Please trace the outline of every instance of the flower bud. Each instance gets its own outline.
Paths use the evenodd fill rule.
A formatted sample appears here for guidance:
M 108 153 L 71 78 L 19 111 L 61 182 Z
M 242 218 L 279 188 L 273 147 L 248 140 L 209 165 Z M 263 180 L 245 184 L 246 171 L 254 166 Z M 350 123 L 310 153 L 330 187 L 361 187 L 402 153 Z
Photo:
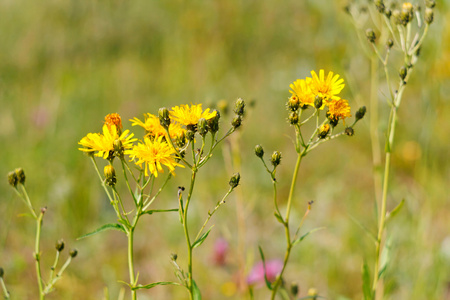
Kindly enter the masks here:
M 4 274 L 4 269 L 0 267 L 0 278 L 3 278 Z
M 352 127 L 348 127 L 346 128 L 344 133 L 349 136 L 353 136 L 354 134 L 354 129 Z
M 216 111 L 216 116 L 212 118 L 207 121 L 208 123 L 209 131 L 212 133 L 216 133 L 219 129 L 219 124 L 220 114 L 218 110 L 214 110 Z
M 9 184 L 13 187 L 16 187 L 18 183 L 18 179 L 17 174 L 13 171 L 12 171 L 8 173 L 8 180 Z
M 175 262 L 176 262 L 176 261 L 178 257 L 176 253 L 172 253 L 170 256 L 171 260 Z
M 436 4 L 436 1 L 434 0 L 426 0 L 425 3 L 426 7 L 429 8 L 434 8 Z
M 434 14 L 432 9 L 427 7 L 425 11 L 424 19 L 425 21 L 428 25 L 432 23 L 434 19 Z
M 162 126 L 167 129 L 169 127 L 170 123 L 170 121 L 169 112 L 167 108 L 164 107 L 159 109 L 158 114 L 161 126 Z
M 407 68 L 404 66 L 402 66 L 399 71 L 399 75 L 402 80 L 404 80 L 406 78 L 407 74 Z
M 310 288 L 308 291 L 308 296 L 313 297 L 317 297 L 318 295 L 318 293 L 316 289 L 314 288 Z
M 281 153 L 277 151 L 274 151 L 271 158 L 271 162 L 274 167 L 276 167 L 280 164 L 281 160 Z
M 287 105 L 288 109 L 292 111 L 294 111 L 298 110 L 300 103 L 300 102 L 297 96 L 296 95 L 292 95 L 289 99 Z
M 383 13 L 385 10 L 385 6 L 383 2 L 383 0 L 375 0 L 374 2 L 377 9 L 380 13 Z
M 14 169 L 18 179 L 18 183 L 22 184 L 22 186 L 25 182 L 26 177 L 23 169 L 21 168 Z
M 320 139 L 324 139 L 328 134 L 330 130 L 330 125 L 328 124 L 324 124 L 320 126 L 318 136 Z
M 112 113 L 105 116 L 105 120 L 104 125 L 105 123 L 108 127 L 110 129 L 112 125 L 114 125 L 116 129 L 118 134 L 121 135 L 122 127 L 123 129 L 121 118 L 119 114 L 115 113 Z
M 204 118 L 200 118 L 197 125 L 198 130 L 199 134 L 203 137 L 205 137 L 208 132 L 208 128 L 206 119 Z
M 318 96 L 316 96 L 315 99 L 314 104 L 315 108 L 319 109 L 321 108 L 323 104 L 323 100 L 322 97 Z
M 374 30 L 370 28 L 366 30 L 366 36 L 369 42 L 371 43 L 375 43 L 376 37 L 376 35 L 374 31 L 372 31 Z
M 120 139 L 116 139 L 113 144 L 114 151 L 114 155 L 120 158 L 123 158 L 124 152 L 124 150 L 122 142 Z
M 401 16 L 400 15 L 401 21 L 401 25 L 402 23 L 405 27 L 410 21 L 412 21 L 414 14 L 414 8 L 412 4 L 408 2 L 404 3 L 403 3 L 402 7 Z
M 191 129 L 188 129 L 186 132 L 186 139 L 191 142 L 194 140 L 195 135 L 195 131 Z
M 262 146 L 260 145 L 256 145 L 255 148 L 255 153 L 257 157 L 262 158 L 264 155 L 264 151 Z
M 233 129 L 236 129 L 241 126 L 242 120 L 242 119 L 240 115 L 237 115 L 232 121 L 231 125 L 235 128 Z
M 77 256 L 78 252 L 76 249 L 71 249 L 69 252 L 69 254 L 71 258 L 75 258 Z
M 299 289 L 298 284 L 294 283 L 292 283 L 291 286 L 291 294 L 295 296 L 297 296 L 299 291 Z
M 392 12 L 392 16 L 394 20 L 394 23 L 397 25 L 402 24 L 402 16 L 401 12 L 397 9 L 396 9 Z
M 289 121 L 291 125 L 295 125 L 298 124 L 299 120 L 298 114 L 295 112 L 291 112 L 291 114 L 289 116 Z
M 55 247 L 58 252 L 60 252 L 64 249 L 65 243 L 64 245 L 64 240 L 60 239 L 60 240 L 56 242 Z
M 365 116 L 366 112 L 366 108 L 367 107 L 363 106 L 359 108 L 355 115 L 356 122 L 357 121 L 361 119 Z
M 388 39 L 386 43 L 387 48 L 390 49 L 393 47 L 394 43 L 392 39 Z
M 388 19 L 390 19 L 391 15 L 392 15 L 392 11 L 388 8 L 385 8 L 384 14 L 385 14 Z
M 106 183 L 107 184 L 112 187 L 115 186 L 116 182 L 117 182 L 115 170 L 113 166 L 111 165 L 106 165 L 104 168 L 104 172 Z
M 232 189 L 233 189 L 239 185 L 240 179 L 240 174 L 238 173 L 234 174 L 230 179 L 229 184 Z
M 236 100 L 234 112 L 239 116 L 243 116 L 244 114 L 245 103 L 243 99 L 241 98 L 239 98 Z
M 177 135 L 175 139 L 175 141 L 176 145 L 180 148 L 184 147 L 186 144 L 186 135 L 184 131 L 180 131 Z

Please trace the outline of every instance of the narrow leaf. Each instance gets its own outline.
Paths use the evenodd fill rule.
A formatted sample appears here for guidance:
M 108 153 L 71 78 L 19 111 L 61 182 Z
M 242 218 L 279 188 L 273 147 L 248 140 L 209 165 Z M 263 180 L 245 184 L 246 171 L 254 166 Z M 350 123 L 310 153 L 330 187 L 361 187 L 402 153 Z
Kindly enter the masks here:
M 278 212 L 277 213 L 275 210 L 274 215 L 278 221 L 282 224 L 285 224 L 285 222 Z
M 76 239 L 78 240 L 91 236 L 103 231 L 108 230 L 117 230 L 126 233 L 126 232 L 122 225 L 115 223 L 109 223 L 111 224 L 106 224 L 100 227 L 94 231 L 84 235 Z
M 203 234 L 193 243 L 192 248 L 193 249 L 201 245 L 208 236 L 212 228 L 212 226 L 208 231 Z
M 260 245 L 259 247 L 259 250 L 260 254 L 263 264 L 264 273 L 264 277 L 266 285 L 269 290 L 272 290 L 272 287 L 270 282 L 267 277 L 266 266 L 264 254 L 262 249 Z
M 195 281 L 194 280 L 192 281 L 193 285 L 193 299 L 196 300 L 201 300 L 202 298 L 200 290 L 197 285 Z
M 364 296 L 364 300 L 372 300 L 373 298 L 373 296 L 370 281 L 370 274 L 368 266 L 366 262 L 364 262 L 362 268 L 362 287 Z
M 402 208 L 405 202 L 405 199 L 402 199 L 401 201 L 391 212 L 387 214 L 386 218 L 386 222 L 387 222 L 398 214 L 398 213 Z
M 357 225 L 372 239 L 373 239 L 376 243 L 377 239 L 376 235 L 372 232 L 366 227 L 360 223 L 357 219 L 350 215 L 348 215 L 353 222 Z
M 391 244 L 390 239 L 387 239 L 382 251 L 380 262 L 380 266 L 378 274 L 378 278 L 381 278 L 386 270 L 389 262 L 390 260 L 390 250 Z
M 132 290 L 145 289 L 150 289 L 156 286 L 163 285 L 176 285 L 180 286 L 180 284 L 175 282 L 156 282 L 146 285 L 140 285 L 133 287 L 132 286 Z
M 318 227 L 320 228 L 316 228 L 311 230 L 292 242 L 292 247 L 296 245 L 298 243 L 305 239 L 308 235 L 312 233 L 320 230 L 325 229 L 325 227 Z
M 162 209 L 148 210 L 141 212 L 141 215 L 148 214 L 150 215 L 154 213 L 165 212 L 176 212 L 180 209 L 177 208 L 175 209 Z

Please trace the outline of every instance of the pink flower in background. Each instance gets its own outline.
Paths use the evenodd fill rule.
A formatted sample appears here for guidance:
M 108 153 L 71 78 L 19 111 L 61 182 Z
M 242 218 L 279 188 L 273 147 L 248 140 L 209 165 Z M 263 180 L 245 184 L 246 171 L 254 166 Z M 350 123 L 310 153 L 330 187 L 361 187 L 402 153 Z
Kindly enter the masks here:
M 229 246 L 228 242 L 223 238 L 220 238 L 216 240 L 214 247 L 214 253 L 213 260 L 215 264 L 221 266 L 225 264 L 227 251 L 228 253 Z
M 258 262 L 253 268 L 247 278 L 247 283 L 250 285 L 256 284 L 260 286 L 265 283 L 264 274 L 264 267 L 262 262 Z M 265 263 L 267 279 L 271 282 L 275 281 L 276 277 L 281 271 L 283 267 L 283 262 L 278 259 L 270 260 Z

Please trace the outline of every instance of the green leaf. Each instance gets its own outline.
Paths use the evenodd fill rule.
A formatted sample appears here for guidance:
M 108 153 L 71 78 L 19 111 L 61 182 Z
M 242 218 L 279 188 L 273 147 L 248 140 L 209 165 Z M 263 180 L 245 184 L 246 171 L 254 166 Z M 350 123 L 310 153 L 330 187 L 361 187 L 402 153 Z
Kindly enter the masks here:
M 175 209 L 162 209 L 148 210 L 141 212 L 141 215 L 148 214 L 150 215 L 154 213 L 163 212 L 176 212 L 180 209 L 177 208 Z
M 274 214 L 274 215 L 276 218 L 281 224 L 285 224 L 285 222 L 279 213 L 275 211 Z
M 102 226 L 94 231 L 84 235 L 76 239 L 78 240 L 91 236 L 103 231 L 108 230 L 117 230 L 126 233 L 126 232 L 122 225 L 115 223 L 109 223 L 111 224 L 106 224 Z
M 376 243 L 377 239 L 376 235 L 372 232 L 366 227 L 360 223 L 357 219 L 350 215 L 348 215 L 352 221 L 356 224 L 371 238 L 372 238 Z
M 264 277 L 266 285 L 269 290 L 272 290 L 272 287 L 270 282 L 267 277 L 266 266 L 264 254 L 262 249 L 260 245 L 259 247 L 259 250 L 260 254 L 263 264 L 264 273 Z
M 176 285 L 180 286 L 180 284 L 175 282 L 156 282 L 146 285 L 140 285 L 133 287 L 132 286 L 132 290 L 145 289 L 150 289 L 156 286 L 163 285 Z
M 371 287 L 370 278 L 370 274 L 368 266 L 366 262 L 364 262 L 362 268 L 362 287 L 364 296 L 364 300 L 373 300 L 373 296 Z
M 193 243 L 192 248 L 193 249 L 201 245 L 208 236 L 212 228 L 212 226 L 208 231 L 203 234 Z
M 312 233 L 320 230 L 325 229 L 325 227 L 318 227 L 320 228 L 316 228 L 311 230 L 292 242 L 292 247 L 296 245 L 296 244 L 300 242 L 308 236 L 308 235 Z
M 297 300 L 302 300 L 311 299 L 315 300 L 316 299 L 326 299 L 325 297 L 319 296 L 308 296 L 300 298 Z
M 402 209 L 403 205 L 404 207 L 405 199 L 402 199 L 400 203 L 389 213 L 387 214 L 386 218 L 386 222 L 387 222 L 398 214 L 398 212 Z
M 386 239 L 385 245 L 384 245 L 381 256 L 380 261 L 380 266 L 378 274 L 378 278 L 381 278 L 386 270 L 389 262 L 390 260 L 390 250 L 391 244 L 390 239 Z
M 201 300 L 202 298 L 200 290 L 197 285 L 195 281 L 193 279 L 192 283 L 193 283 L 192 289 L 193 288 L 192 290 L 193 294 L 193 299 L 196 300 Z

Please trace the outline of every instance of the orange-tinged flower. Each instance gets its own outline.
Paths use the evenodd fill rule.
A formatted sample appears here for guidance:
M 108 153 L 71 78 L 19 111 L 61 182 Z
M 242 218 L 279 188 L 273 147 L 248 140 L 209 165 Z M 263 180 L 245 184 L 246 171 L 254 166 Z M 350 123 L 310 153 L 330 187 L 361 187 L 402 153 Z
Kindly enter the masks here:
M 176 162 L 174 154 L 175 150 L 168 143 L 163 140 L 163 136 L 161 136 L 152 140 L 146 136 L 144 139 L 144 143 L 140 142 L 131 149 L 125 151 L 125 154 L 129 155 L 132 160 L 138 160 L 134 163 L 142 167 L 142 164 L 144 164 L 145 176 L 149 176 L 149 172 L 156 177 L 158 176 L 158 172 L 163 173 L 162 165 L 165 165 L 173 175 L 175 175 L 174 171 L 176 166 L 183 167 L 184 169 L 184 166 Z
M 203 118 L 208 120 L 216 116 L 216 111 L 210 112 L 209 113 L 210 109 L 208 107 L 204 112 L 202 109 L 202 104 L 192 105 L 192 103 L 190 107 L 188 105 L 174 106 L 170 112 L 171 119 L 182 124 L 187 126 L 190 125 L 197 125 L 199 119 Z
M 329 108 L 328 112 L 328 116 L 330 119 L 339 120 L 343 120 L 345 125 L 345 118 L 350 117 L 351 117 L 351 109 L 349 105 L 347 100 L 341 99 L 337 99 L 339 100 L 333 100 L 329 103 L 328 108 Z
M 121 131 L 123 127 L 120 115 L 116 113 L 112 113 L 105 116 L 105 120 L 104 124 L 105 124 L 109 127 L 107 128 L 111 128 L 112 125 L 115 125 L 118 130 Z
M 319 72 L 318 76 L 315 71 L 311 71 L 312 78 L 306 78 L 307 81 L 309 81 L 309 85 L 314 96 L 318 96 L 322 98 L 327 102 L 331 101 L 333 99 L 340 99 L 337 96 L 345 86 L 343 79 L 339 79 L 339 75 L 337 74 L 333 76 L 333 72 L 329 72 L 325 79 L 323 68 Z

